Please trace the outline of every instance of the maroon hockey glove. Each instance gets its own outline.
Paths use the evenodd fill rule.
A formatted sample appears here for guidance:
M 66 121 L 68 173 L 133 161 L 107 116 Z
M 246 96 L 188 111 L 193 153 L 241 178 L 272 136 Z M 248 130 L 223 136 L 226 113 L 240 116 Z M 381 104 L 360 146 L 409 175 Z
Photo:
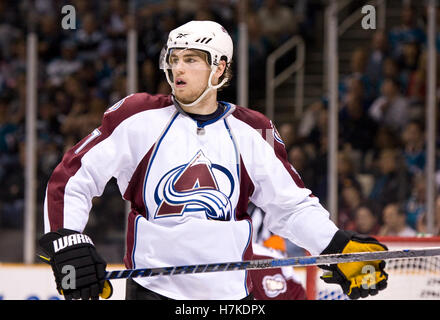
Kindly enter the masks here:
M 63 228 L 55 232 L 50 232 L 42 236 L 38 243 L 47 256 L 43 257 L 51 265 L 55 278 L 58 292 L 65 296 L 66 300 L 77 299 L 90 300 L 88 299 L 97 300 L 101 294 L 102 298 L 107 299 L 111 296 L 112 290 L 110 282 L 105 280 L 106 268 L 106 263 L 98 254 L 92 241 L 88 236 L 75 231 Z

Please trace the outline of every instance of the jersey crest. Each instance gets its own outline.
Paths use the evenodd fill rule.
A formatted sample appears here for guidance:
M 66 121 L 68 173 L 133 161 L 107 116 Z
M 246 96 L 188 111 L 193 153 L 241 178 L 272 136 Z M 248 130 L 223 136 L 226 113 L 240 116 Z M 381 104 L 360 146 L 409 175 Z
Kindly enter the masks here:
M 212 163 L 200 149 L 189 163 L 174 168 L 162 177 L 155 189 L 155 201 L 158 206 L 154 218 L 161 218 L 175 216 L 181 216 L 186 213 L 203 213 L 207 219 L 227 221 L 231 219 L 233 212 L 230 196 L 232 195 L 234 187 L 234 181 L 230 172 L 225 168 L 219 165 Z
M 287 289 L 287 285 L 286 281 L 282 275 L 280 274 L 277 274 L 273 275 L 268 275 L 264 277 L 262 281 L 262 285 L 266 295 L 271 298 L 273 298 L 277 296 L 282 293 L 285 293 Z

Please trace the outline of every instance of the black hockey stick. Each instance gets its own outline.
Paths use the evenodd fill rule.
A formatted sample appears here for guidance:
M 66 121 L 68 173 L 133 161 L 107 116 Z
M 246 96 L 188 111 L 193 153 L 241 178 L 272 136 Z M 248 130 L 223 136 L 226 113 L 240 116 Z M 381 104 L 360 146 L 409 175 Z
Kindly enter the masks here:
M 432 248 L 410 249 L 386 251 L 365 252 L 341 254 L 335 254 L 312 256 L 295 257 L 278 259 L 269 259 L 251 260 L 235 262 L 215 263 L 208 264 L 188 265 L 165 267 L 134 269 L 108 271 L 106 274 L 106 280 L 117 279 L 123 279 L 141 277 L 148 277 L 162 275 L 168 275 L 189 274 L 213 272 L 261 269 L 267 269 L 287 266 L 298 267 L 333 264 L 361 261 L 368 261 L 398 259 L 434 256 L 440 256 L 440 247 L 430 247 Z

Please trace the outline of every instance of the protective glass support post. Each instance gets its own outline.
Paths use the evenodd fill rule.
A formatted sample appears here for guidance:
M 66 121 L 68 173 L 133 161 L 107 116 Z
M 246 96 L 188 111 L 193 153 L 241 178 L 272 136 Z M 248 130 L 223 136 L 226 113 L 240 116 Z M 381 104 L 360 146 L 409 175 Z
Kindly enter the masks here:
M 332 0 L 326 9 L 326 21 L 328 24 L 326 28 L 328 34 L 326 38 L 327 46 L 327 57 L 328 77 L 327 84 L 329 100 L 328 135 L 328 156 L 327 160 L 328 164 L 328 170 L 327 175 L 328 179 L 327 190 L 327 207 L 330 213 L 331 220 L 335 223 L 337 223 L 337 212 L 338 208 L 337 203 L 337 184 L 337 170 L 338 120 L 338 34 L 338 4 L 337 0 Z
M 138 44 L 137 41 L 136 16 L 136 0 L 130 0 L 129 5 L 129 27 L 127 33 L 127 95 L 133 94 L 138 91 L 138 85 L 137 78 L 138 80 L 137 51 Z M 129 213 L 131 209 L 130 201 L 125 201 L 125 219 L 126 227 L 127 229 L 128 217 Z
M 436 186 L 435 181 L 435 164 L 436 128 L 436 118 L 437 120 L 436 109 L 437 101 L 436 97 L 437 75 L 436 77 L 437 64 L 436 59 L 437 55 L 436 50 L 436 20 L 437 0 L 429 0 L 427 7 L 427 16 L 428 20 L 427 29 L 428 42 L 427 57 L 427 88 L 426 99 L 427 103 L 426 116 L 426 129 L 427 127 L 426 137 L 427 157 L 425 173 L 426 177 L 426 214 L 427 230 L 429 234 L 433 234 L 434 230 L 435 198 L 435 191 Z
M 247 1 L 237 1 L 237 7 L 239 18 L 238 30 L 239 34 L 238 41 L 238 58 L 237 56 L 238 64 L 238 83 L 237 90 L 238 104 L 243 107 L 248 107 L 249 91 L 248 85 L 249 81 L 249 77 L 248 66 L 249 62 L 248 39 L 247 12 Z
M 36 32 L 30 31 L 27 36 L 27 46 L 26 77 L 26 122 L 25 126 L 26 134 L 26 157 L 25 161 L 26 165 L 25 170 L 25 195 L 24 230 L 23 234 L 24 240 L 24 263 L 29 264 L 34 263 L 35 251 L 36 225 L 36 170 L 37 166 L 36 147 L 36 135 L 37 103 L 37 49 L 38 41 Z

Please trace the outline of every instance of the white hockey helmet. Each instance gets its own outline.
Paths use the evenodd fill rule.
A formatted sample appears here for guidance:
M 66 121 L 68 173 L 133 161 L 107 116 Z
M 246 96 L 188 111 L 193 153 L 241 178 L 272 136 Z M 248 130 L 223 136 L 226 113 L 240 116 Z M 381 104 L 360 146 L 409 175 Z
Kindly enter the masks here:
M 233 55 L 233 43 L 231 38 L 225 28 L 218 23 L 211 21 L 191 21 L 175 29 L 170 32 L 166 46 L 162 50 L 160 57 L 160 68 L 164 70 L 167 80 L 171 87 L 174 95 L 174 84 L 172 80 L 171 66 L 169 62 L 170 55 L 173 49 L 189 49 L 200 50 L 206 53 L 208 57 L 208 64 L 210 64 L 211 72 L 207 87 L 200 97 L 190 104 L 182 104 L 185 106 L 191 106 L 199 102 L 206 94 L 210 89 L 217 89 L 224 85 L 228 80 L 226 76 L 217 86 L 212 86 L 211 81 L 212 77 L 215 72 L 220 60 L 225 60 L 227 69 L 230 66 Z

